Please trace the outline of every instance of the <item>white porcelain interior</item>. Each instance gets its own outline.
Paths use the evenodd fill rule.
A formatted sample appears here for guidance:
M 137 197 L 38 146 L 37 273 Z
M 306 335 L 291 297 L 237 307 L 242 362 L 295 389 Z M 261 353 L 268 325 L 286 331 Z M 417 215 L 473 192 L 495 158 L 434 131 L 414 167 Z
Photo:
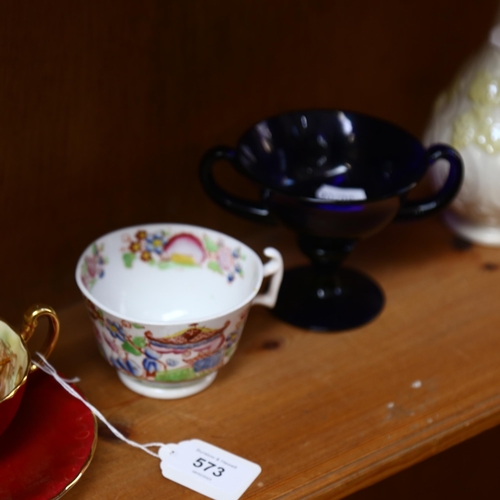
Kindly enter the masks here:
M 29 362 L 29 357 L 19 336 L 5 323 L 0 320 L 0 400 L 8 395 L 17 387 L 24 377 L 27 371 Z
M 262 263 L 254 251 L 239 241 L 215 231 L 195 226 L 176 224 L 149 224 L 115 231 L 100 238 L 88 247 L 79 260 L 76 278 L 82 293 L 103 310 L 129 321 L 163 324 L 189 323 L 224 314 L 239 307 L 257 294 L 263 277 Z

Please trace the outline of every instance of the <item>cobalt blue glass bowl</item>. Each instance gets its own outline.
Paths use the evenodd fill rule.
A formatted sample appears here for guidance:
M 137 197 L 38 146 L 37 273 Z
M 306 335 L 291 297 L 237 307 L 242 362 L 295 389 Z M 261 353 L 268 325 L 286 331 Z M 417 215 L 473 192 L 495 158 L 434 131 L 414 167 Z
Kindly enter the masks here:
M 427 149 L 414 137 L 403 129 L 389 122 L 364 114 L 340 110 L 305 110 L 286 113 L 263 120 L 251 127 L 241 136 L 236 148 L 221 146 L 210 149 L 201 160 L 200 177 L 204 189 L 213 200 L 237 215 L 263 222 L 279 221 L 297 233 L 300 249 L 311 259 L 311 265 L 286 271 L 274 313 L 283 320 L 297 326 L 316 331 L 339 331 L 361 326 L 376 317 L 384 305 L 384 295 L 379 286 L 366 275 L 340 265 L 358 240 L 371 236 L 395 219 L 414 219 L 434 213 L 448 204 L 459 190 L 463 175 L 463 166 L 459 154 L 448 145 L 436 144 Z M 262 187 L 261 199 L 257 201 L 243 199 L 223 190 L 213 176 L 213 164 L 221 160 L 229 161 L 236 170 Z M 448 177 L 442 188 L 428 198 L 408 201 L 407 195 L 423 177 L 430 166 L 440 159 L 446 160 L 450 167 Z

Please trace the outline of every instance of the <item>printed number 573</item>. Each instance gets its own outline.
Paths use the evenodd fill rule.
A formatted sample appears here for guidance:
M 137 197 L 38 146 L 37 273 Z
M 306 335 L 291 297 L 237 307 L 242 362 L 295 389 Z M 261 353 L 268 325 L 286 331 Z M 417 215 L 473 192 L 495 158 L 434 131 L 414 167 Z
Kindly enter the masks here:
M 198 468 L 202 468 L 203 471 L 207 471 L 211 469 L 215 468 L 216 470 L 211 471 L 213 476 L 217 477 L 221 476 L 225 469 L 221 467 L 219 467 L 215 464 L 206 460 L 206 459 L 202 458 L 198 458 L 192 465 Z

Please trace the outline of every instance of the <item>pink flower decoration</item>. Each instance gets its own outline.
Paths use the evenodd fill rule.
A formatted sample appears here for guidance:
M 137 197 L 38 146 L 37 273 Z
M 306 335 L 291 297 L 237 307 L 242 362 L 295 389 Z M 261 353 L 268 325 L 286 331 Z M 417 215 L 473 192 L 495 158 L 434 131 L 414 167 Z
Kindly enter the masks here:
M 234 259 L 232 253 L 230 249 L 226 247 L 221 247 L 217 253 L 217 260 L 221 268 L 225 271 L 232 270 L 234 267 Z
M 87 256 L 85 259 L 88 275 L 92 278 L 93 278 L 97 275 L 98 267 L 98 259 L 94 256 Z

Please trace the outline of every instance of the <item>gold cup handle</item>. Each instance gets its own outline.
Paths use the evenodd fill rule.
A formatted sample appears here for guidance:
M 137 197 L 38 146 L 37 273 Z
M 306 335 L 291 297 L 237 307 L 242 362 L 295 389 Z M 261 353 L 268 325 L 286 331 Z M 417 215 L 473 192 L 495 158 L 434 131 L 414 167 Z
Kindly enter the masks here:
M 49 306 L 38 305 L 34 305 L 27 310 L 24 315 L 24 325 L 21 336 L 26 343 L 29 341 L 38 325 L 38 320 L 40 317 L 47 316 L 50 322 L 50 329 L 46 340 L 42 348 L 42 353 L 47 359 L 53 350 L 59 337 L 60 325 L 58 317 L 54 309 Z M 31 364 L 30 372 L 34 371 L 37 367 L 33 364 Z

